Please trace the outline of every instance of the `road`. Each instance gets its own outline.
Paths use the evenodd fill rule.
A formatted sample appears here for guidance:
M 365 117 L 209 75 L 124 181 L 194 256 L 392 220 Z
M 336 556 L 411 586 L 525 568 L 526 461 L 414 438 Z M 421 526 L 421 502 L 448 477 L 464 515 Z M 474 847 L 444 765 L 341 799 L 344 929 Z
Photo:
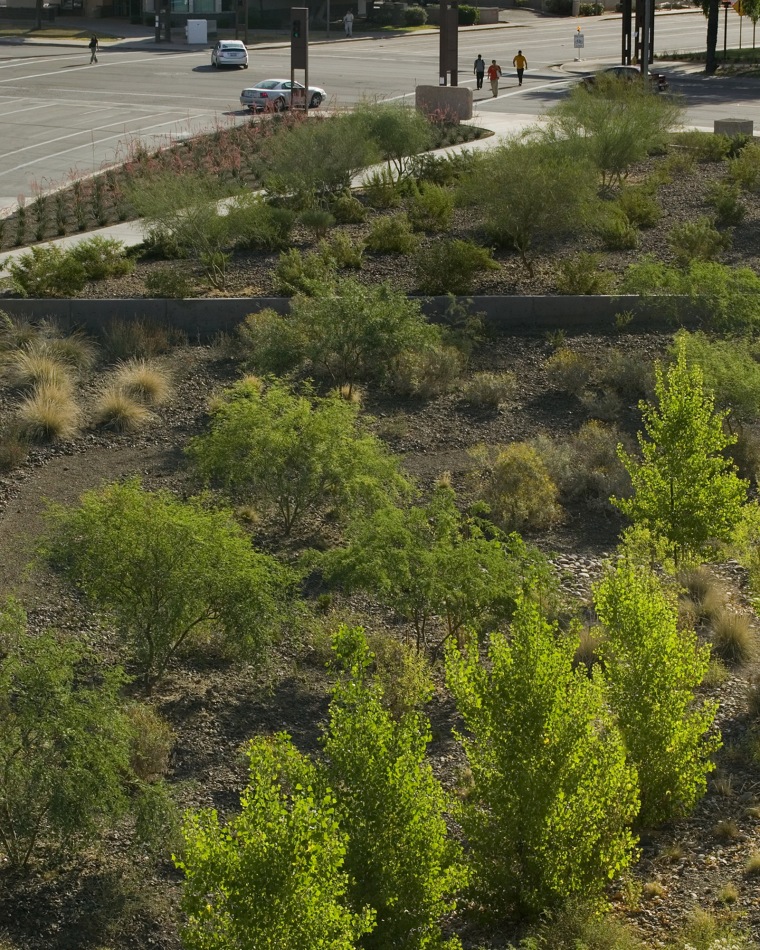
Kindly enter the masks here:
M 209 65 L 209 50 L 174 49 L 101 49 L 98 65 L 89 66 L 89 50 L 64 46 L 0 46 L 0 209 L 35 191 L 54 187 L 73 175 L 89 173 L 126 155 L 138 139 L 151 147 L 224 122 L 244 120 L 238 99 L 242 87 L 265 77 L 289 75 L 288 48 L 250 49 L 250 70 L 215 71 Z M 560 66 L 574 61 L 573 35 L 576 21 L 535 17 L 517 10 L 518 22 L 499 29 L 460 31 L 460 85 L 475 85 L 470 66 L 479 52 L 508 68 L 518 47 L 526 53 L 530 65 L 522 89 L 508 78 L 497 100 L 479 92 L 474 103 L 485 123 L 490 113 L 533 116 L 541 113 L 565 92 L 573 77 Z M 412 99 L 416 84 L 438 84 L 438 34 L 421 34 L 313 44 L 310 49 L 310 80 L 328 90 L 331 106 L 346 107 L 364 98 Z M 673 86 L 687 98 L 687 123 L 711 127 L 715 116 L 753 117 L 757 116 L 759 82 L 709 78 L 693 73 L 679 77 Z M 656 17 L 656 52 L 704 49 L 706 21 L 699 11 Z M 585 37 L 584 60 L 595 63 L 619 61 L 621 42 L 619 17 L 581 19 Z M 729 17 L 729 45 L 738 44 L 738 16 Z M 744 29 L 744 46 L 751 40 L 751 30 Z

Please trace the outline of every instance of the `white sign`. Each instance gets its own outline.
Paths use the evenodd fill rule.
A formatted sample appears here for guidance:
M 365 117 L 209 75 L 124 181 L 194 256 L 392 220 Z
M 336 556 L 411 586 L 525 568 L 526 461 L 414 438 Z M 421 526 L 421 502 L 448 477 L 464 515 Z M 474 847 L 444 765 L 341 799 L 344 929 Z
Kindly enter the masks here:
M 584 35 L 581 33 L 576 33 L 574 36 L 574 48 L 584 48 Z

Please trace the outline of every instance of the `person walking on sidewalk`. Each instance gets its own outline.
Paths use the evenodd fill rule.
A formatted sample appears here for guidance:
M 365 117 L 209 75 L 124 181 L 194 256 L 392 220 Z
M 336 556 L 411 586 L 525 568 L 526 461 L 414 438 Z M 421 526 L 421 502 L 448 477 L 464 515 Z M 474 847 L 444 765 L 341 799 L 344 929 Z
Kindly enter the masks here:
M 476 77 L 477 89 L 482 89 L 486 65 L 480 53 L 474 63 L 474 73 Z
M 90 40 L 88 45 L 91 52 L 90 64 L 99 62 L 96 55 L 99 48 L 98 38 L 93 34 Z
M 343 19 L 346 37 L 350 38 L 352 37 L 352 33 L 354 16 L 351 10 L 349 9 L 344 16 Z
M 523 82 L 523 74 L 528 65 L 526 57 L 523 55 L 520 49 L 513 60 L 513 65 L 516 69 L 519 87 Z
M 488 67 L 487 74 L 490 82 L 492 93 L 492 97 L 497 97 L 498 93 L 499 80 L 502 74 L 501 67 L 497 64 L 496 60 L 492 60 L 492 64 Z

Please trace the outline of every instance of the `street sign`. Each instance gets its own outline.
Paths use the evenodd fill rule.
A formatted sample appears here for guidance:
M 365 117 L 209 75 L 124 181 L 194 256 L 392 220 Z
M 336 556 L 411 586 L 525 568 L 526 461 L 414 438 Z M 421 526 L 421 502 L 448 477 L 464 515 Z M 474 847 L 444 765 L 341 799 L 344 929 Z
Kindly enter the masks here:
M 584 35 L 581 33 L 576 33 L 574 36 L 574 48 L 584 48 Z
M 732 5 L 732 7 L 737 14 L 741 17 L 745 16 L 745 12 L 743 7 L 742 0 L 736 0 Z

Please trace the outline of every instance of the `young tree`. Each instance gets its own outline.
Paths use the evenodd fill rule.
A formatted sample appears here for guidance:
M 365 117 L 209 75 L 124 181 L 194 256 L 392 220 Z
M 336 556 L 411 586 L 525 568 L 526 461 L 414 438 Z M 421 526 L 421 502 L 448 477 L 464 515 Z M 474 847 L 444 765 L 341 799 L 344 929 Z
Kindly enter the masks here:
M 177 649 L 189 638 L 205 632 L 220 635 L 230 647 L 254 657 L 263 654 L 283 621 L 285 596 L 292 578 L 274 558 L 254 551 L 247 536 L 227 512 L 206 510 L 200 502 L 180 502 L 168 492 L 146 492 L 136 480 L 85 493 L 76 509 L 51 508 L 51 536 L 47 550 L 48 557 L 110 618 L 131 646 L 148 684 L 160 678 Z
M 130 729 L 120 707 L 118 692 L 124 678 L 120 670 L 97 667 L 79 643 L 62 639 L 48 632 L 38 636 L 28 633 L 25 613 L 18 603 L 9 600 L 0 606 L 0 782 L 0 850 L 14 870 L 22 871 L 41 847 L 70 848 L 92 840 L 105 823 L 121 815 L 128 804 L 124 781 L 129 774 Z
M 626 762 L 624 744 L 605 702 L 604 684 L 598 672 L 589 677 L 584 666 L 573 670 L 573 658 L 579 642 L 576 635 L 563 635 L 543 618 L 537 606 L 526 600 L 521 604 L 511 626 L 511 638 L 497 633 L 490 638 L 487 665 L 481 662 L 473 645 L 464 655 L 450 644 L 446 659 L 447 680 L 469 733 L 462 741 L 473 778 L 462 811 L 462 822 L 469 842 L 476 893 L 492 913 L 536 916 L 576 896 L 599 900 L 608 881 L 630 863 L 635 842 L 629 828 L 639 809 L 635 769 Z
M 408 711 L 397 720 L 383 707 L 381 685 L 368 672 L 373 659 L 362 630 L 342 628 L 336 636 L 335 649 L 343 673 L 334 689 L 328 725 L 323 743 L 327 761 L 327 781 L 335 791 L 338 823 L 347 836 L 346 867 L 351 882 L 348 893 L 354 912 L 370 905 L 376 912 L 376 929 L 361 942 L 369 950 L 393 947 L 405 950 L 454 950 L 460 942 L 443 938 L 440 925 L 441 917 L 454 908 L 454 897 L 465 881 L 460 849 L 449 836 L 444 815 L 449 803 L 424 754 L 431 738 L 429 722 L 421 712 Z
M 305 395 L 296 395 L 285 384 L 273 381 L 264 386 L 246 379 L 228 390 L 213 415 L 210 432 L 191 441 L 188 451 L 204 478 L 220 480 L 227 488 L 275 513 L 286 536 L 305 515 L 331 505 L 341 513 L 373 508 L 406 495 L 410 489 L 408 481 L 400 474 L 397 460 L 386 451 L 378 439 L 360 429 L 357 407 L 337 394 L 315 399 L 307 389 Z
M 356 914 L 345 906 L 349 882 L 344 866 L 346 835 L 338 826 L 333 794 L 328 789 L 318 793 L 317 769 L 293 749 L 287 734 L 251 741 L 248 750 L 250 783 L 241 796 L 242 812 L 223 825 L 214 809 L 187 814 L 184 827 L 185 856 L 175 862 L 185 875 L 182 908 L 188 919 L 181 932 L 184 945 L 190 950 L 354 950 L 358 939 L 373 929 L 373 912 L 363 907 Z
M 747 490 L 747 484 L 736 476 L 734 465 L 721 452 L 737 440 L 725 432 L 723 426 L 724 413 L 715 412 L 713 395 L 704 389 L 701 369 L 687 365 L 685 345 L 677 343 L 677 360 L 666 370 L 656 364 L 655 403 L 640 402 L 646 432 L 637 434 L 643 458 L 640 462 L 619 447 L 620 456 L 631 478 L 635 494 L 629 499 L 613 499 L 613 503 L 631 519 L 667 541 L 676 564 L 686 557 L 698 555 L 712 539 L 727 540 L 740 516 Z
M 357 519 L 349 531 L 350 541 L 345 548 L 327 553 L 322 562 L 328 576 L 349 590 L 362 589 L 368 591 L 412 624 L 418 649 L 426 642 L 431 620 L 442 617 L 446 626 L 446 637 L 460 636 L 466 627 L 482 630 L 510 616 L 521 593 L 540 584 L 548 593 L 553 589 L 549 565 L 536 550 L 528 548 L 516 534 L 505 539 L 487 538 L 476 520 L 463 518 L 456 508 L 454 492 L 445 486 L 438 486 L 428 505 L 404 509 L 395 507 L 382 508 L 366 519 Z
M 421 112 L 404 104 L 394 103 L 365 103 L 358 104 L 354 112 L 356 119 L 365 132 L 370 141 L 374 142 L 382 157 L 388 164 L 388 169 L 392 178 L 399 181 L 404 176 L 411 159 L 428 148 L 432 139 L 432 129 L 429 121 Z
M 595 608 L 606 632 L 599 649 L 605 670 L 611 704 L 624 737 L 629 758 L 638 771 L 641 800 L 640 822 L 645 828 L 688 813 L 705 791 L 707 774 L 715 767 L 709 756 L 720 747 L 720 735 L 712 730 L 718 703 L 696 702 L 695 693 L 705 675 L 710 657 L 709 645 L 700 646 L 693 630 L 679 628 L 676 599 L 666 594 L 656 576 L 648 569 L 625 562 L 606 575 L 594 592 Z

